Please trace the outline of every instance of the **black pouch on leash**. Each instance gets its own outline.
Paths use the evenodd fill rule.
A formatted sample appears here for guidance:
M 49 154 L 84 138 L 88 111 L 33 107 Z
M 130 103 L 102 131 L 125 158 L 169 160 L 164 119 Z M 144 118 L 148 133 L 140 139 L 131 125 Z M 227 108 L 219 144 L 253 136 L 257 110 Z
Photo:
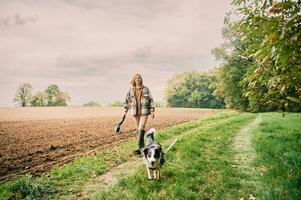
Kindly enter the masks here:
M 119 123 L 115 124 L 114 129 L 116 134 L 119 134 L 120 132 L 120 128 L 125 119 L 125 116 L 127 115 L 123 115 L 123 117 L 121 121 Z

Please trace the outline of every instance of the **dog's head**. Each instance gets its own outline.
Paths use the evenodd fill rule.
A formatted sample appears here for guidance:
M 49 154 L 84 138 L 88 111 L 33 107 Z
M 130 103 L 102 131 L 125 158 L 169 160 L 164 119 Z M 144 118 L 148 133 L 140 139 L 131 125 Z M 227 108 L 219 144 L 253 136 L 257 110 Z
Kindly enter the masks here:
M 144 149 L 144 156 L 147 162 L 148 167 L 153 168 L 157 168 L 163 165 L 164 161 L 162 148 L 160 144 L 155 142 L 151 145 L 149 146 Z

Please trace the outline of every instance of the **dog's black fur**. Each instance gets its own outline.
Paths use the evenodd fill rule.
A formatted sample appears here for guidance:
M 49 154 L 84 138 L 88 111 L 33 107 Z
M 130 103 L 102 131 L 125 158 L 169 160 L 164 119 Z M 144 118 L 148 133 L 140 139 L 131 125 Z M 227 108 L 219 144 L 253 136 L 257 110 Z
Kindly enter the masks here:
M 165 162 L 164 155 L 161 144 L 155 141 L 154 139 L 154 135 L 156 131 L 156 129 L 152 128 L 147 133 L 147 143 L 145 148 L 143 152 L 144 152 L 144 156 L 143 158 L 146 165 L 147 170 L 148 174 L 148 179 L 152 180 L 154 179 L 159 180 L 161 175 L 160 173 L 160 169 Z

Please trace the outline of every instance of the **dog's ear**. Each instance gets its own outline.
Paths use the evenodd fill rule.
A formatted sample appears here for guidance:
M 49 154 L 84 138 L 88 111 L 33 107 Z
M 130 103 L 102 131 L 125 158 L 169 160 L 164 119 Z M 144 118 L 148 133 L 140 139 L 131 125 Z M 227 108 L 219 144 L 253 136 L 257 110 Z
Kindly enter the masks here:
M 160 166 L 162 166 L 165 162 L 165 154 L 162 150 L 162 152 L 160 160 Z
M 145 156 L 148 154 L 149 148 L 145 148 L 144 151 L 143 151 Z

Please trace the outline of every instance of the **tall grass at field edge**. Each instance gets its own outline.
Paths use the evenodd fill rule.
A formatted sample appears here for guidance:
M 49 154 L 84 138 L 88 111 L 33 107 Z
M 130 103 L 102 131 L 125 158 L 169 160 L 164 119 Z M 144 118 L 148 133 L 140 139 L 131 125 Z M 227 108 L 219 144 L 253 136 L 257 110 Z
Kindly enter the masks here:
M 254 143 L 257 154 L 257 158 L 254 164 L 257 173 L 256 180 L 256 193 L 261 196 L 261 199 L 275 199 L 296 200 L 301 199 L 301 113 L 290 113 L 283 117 L 279 114 L 271 113 L 262 114 L 263 121 L 258 128 L 254 130 L 253 145 Z

